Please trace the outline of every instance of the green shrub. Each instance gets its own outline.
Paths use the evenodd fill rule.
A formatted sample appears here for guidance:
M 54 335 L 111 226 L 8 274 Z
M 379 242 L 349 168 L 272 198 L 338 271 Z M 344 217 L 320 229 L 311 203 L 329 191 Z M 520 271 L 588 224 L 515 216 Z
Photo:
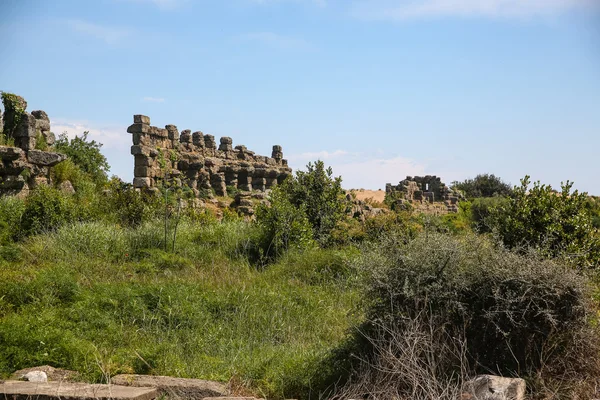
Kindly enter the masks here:
M 334 178 L 331 167 L 326 169 L 321 160 L 307 164 L 307 171 L 298 170 L 295 175 L 287 178 L 281 186 L 281 190 L 292 207 L 302 208 L 312 228 L 314 239 L 321 245 L 331 245 L 331 232 L 340 221 L 345 218 L 346 201 L 344 192 L 341 186 L 341 177 Z
M 159 210 L 161 207 L 161 199 L 149 193 L 136 190 L 129 184 L 122 181 L 118 177 L 114 177 L 109 181 L 107 192 L 102 195 L 102 200 L 103 214 L 106 216 L 112 216 L 111 220 L 124 226 L 133 227 L 139 226 L 153 217 L 158 215 Z
M 494 209 L 491 221 L 492 226 L 507 247 L 514 248 L 536 247 L 542 254 L 551 257 L 561 257 L 572 264 L 582 268 L 591 268 L 600 266 L 600 237 L 592 224 L 592 218 L 585 206 L 588 197 L 586 193 L 580 193 L 576 190 L 571 192 L 573 184 L 568 181 L 561 185 L 561 191 L 557 193 L 548 185 L 540 184 L 539 180 L 530 188 L 529 175 L 521 180 L 521 186 L 515 188 L 512 195 L 507 202 L 501 204 Z
M 107 173 L 110 168 L 105 157 L 100 151 L 102 144 L 98 143 L 94 140 L 88 141 L 88 136 L 89 132 L 85 131 L 81 137 L 77 136 L 70 141 L 66 132 L 59 136 L 54 146 L 57 151 L 65 154 L 71 159 L 74 164 L 91 177 L 93 181 L 99 184 L 104 184 L 107 180 Z
M 492 244 L 478 236 L 458 237 L 429 232 L 407 243 L 392 236 L 377 245 L 373 244 L 364 251 L 359 262 L 360 267 L 371 274 L 364 295 L 367 321 L 360 326 L 353 340 L 345 345 L 329 362 L 348 371 L 356 359 L 371 360 L 376 347 L 393 348 L 389 341 L 410 332 L 413 321 L 420 321 L 425 330 L 438 332 L 437 340 L 446 340 L 446 348 L 455 348 L 458 343 L 462 349 L 459 353 L 413 353 L 414 357 L 435 357 L 431 360 L 422 359 L 423 365 L 443 365 L 446 379 L 462 375 L 465 355 L 470 373 L 491 373 L 507 376 L 536 377 L 550 365 L 560 365 L 562 371 L 554 378 L 582 382 L 593 381 L 600 371 L 598 338 L 598 332 L 592 332 L 590 323 L 595 313 L 589 301 L 590 297 L 587 281 L 567 266 L 541 259 L 534 254 L 519 255 Z M 397 388 L 404 390 L 415 382 L 402 381 L 408 376 L 395 376 Z
M 69 158 L 51 168 L 50 173 L 52 182 L 57 185 L 63 183 L 61 182 L 70 181 L 75 188 L 81 179 L 82 180 L 84 175 L 80 168 Z
M 63 225 L 74 220 L 75 210 L 75 205 L 72 196 L 67 195 L 54 188 L 44 185 L 39 185 L 30 193 L 25 202 L 25 208 L 21 220 L 21 233 L 26 236 L 43 232 L 54 230 Z
M 285 188 L 277 187 L 270 194 L 270 206 L 262 204 L 258 207 L 256 214 L 257 222 L 262 229 L 262 237 L 259 238 L 260 242 L 260 247 L 263 251 L 265 256 L 270 257 L 279 255 L 284 251 L 290 248 L 304 248 L 312 245 L 312 234 L 311 225 L 306 215 L 306 205 L 301 202 L 299 206 L 291 203 Z
M 9 196 L 0 197 L 0 245 L 7 244 L 18 238 L 20 230 L 21 222 L 25 208 L 25 201 L 15 197 Z
M 509 198 L 497 196 L 498 197 L 478 198 L 474 199 L 470 204 L 469 208 L 468 208 L 472 226 L 476 230 L 482 233 L 491 232 L 494 227 L 494 214 L 495 210 L 505 207 L 509 203 Z
M 459 190 L 469 199 L 485 197 L 504 196 L 510 195 L 512 191 L 511 186 L 492 174 L 481 174 L 472 179 L 468 179 L 461 182 L 454 181 L 451 188 Z

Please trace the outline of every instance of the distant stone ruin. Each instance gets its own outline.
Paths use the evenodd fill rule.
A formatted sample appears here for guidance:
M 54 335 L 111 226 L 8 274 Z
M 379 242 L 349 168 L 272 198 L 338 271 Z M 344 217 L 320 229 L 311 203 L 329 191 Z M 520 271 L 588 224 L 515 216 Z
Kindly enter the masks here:
M 436 202 L 443 202 L 447 207 L 448 212 L 458 212 L 458 202 L 460 198 L 459 194 L 453 191 L 441 181 L 441 178 L 434 175 L 428 175 L 423 177 L 417 176 L 414 177 L 408 176 L 397 185 L 393 185 L 390 183 L 386 183 L 386 196 L 390 196 L 395 200 L 398 205 L 427 202 L 432 204 Z
M 5 144 L 0 146 L 0 195 L 13 195 L 21 197 L 26 196 L 30 189 L 40 184 L 50 184 L 49 168 L 59 163 L 67 158 L 64 154 L 40 150 L 54 144 L 55 138 L 50 129 L 50 120 L 44 111 L 39 110 L 26 113 L 27 103 L 22 97 L 6 93 L 3 98 L 4 112 L 0 119 L 2 123 L 0 127 Z
M 205 134 L 199 131 L 184 130 L 179 132 L 175 125 L 168 125 L 163 128 L 151 126 L 149 117 L 142 115 L 134 115 L 134 122 L 126 131 L 132 134 L 133 145 L 130 152 L 135 157 L 133 186 L 137 188 L 144 188 L 155 191 L 162 181 L 170 181 L 180 186 L 184 185 L 192 190 L 196 196 L 214 192 L 218 196 L 227 196 L 227 188 L 231 187 L 237 191 L 264 191 L 273 187 L 282 182 L 292 172 L 283 156 L 282 148 L 278 145 L 273 146 L 271 157 L 257 155 L 242 145 L 233 146 L 232 138 L 222 137 L 218 146 L 213 135 Z

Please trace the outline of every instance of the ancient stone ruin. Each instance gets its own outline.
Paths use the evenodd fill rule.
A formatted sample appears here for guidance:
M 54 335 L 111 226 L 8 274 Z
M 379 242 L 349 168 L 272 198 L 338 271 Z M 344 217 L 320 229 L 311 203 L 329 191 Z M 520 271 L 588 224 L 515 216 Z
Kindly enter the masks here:
M 130 152 L 135 158 L 133 187 L 155 190 L 164 182 L 168 182 L 191 189 L 196 196 L 211 196 L 213 192 L 218 196 L 227 196 L 228 187 L 236 191 L 265 191 L 282 182 L 292 172 L 283 156 L 282 146 L 274 145 L 271 157 L 257 155 L 242 145 L 233 146 L 232 139 L 228 137 L 221 137 L 218 148 L 214 136 L 197 131 L 185 130 L 179 132 L 175 125 L 168 125 L 163 128 L 151 126 L 149 117 L 142 115 L 134 115 L 134 123 L 126 130 L 132 134 L 133 144 Z
M 414 177 L 408 176 L 397 185 L 393 185 L 390 183 L 386 183 L 386 196 L 390 196 L 395 200 L 398 205 L 427 202 L 432 204 L 436 202 L 443 202 L 446 206 L 448 212 L 457 212 L 458 208 L 459 194 L 453 191 L 441 181 L 441 178 L 434 175 L 428 175 L 423 177 L 417 176 Z
M 50 120 L 44 111 L 39 110 L 26 113 L 27 103 L 22 97 L 6 93 L 3 97 L 4 111 L 1 119 L 2 138 L 5 145 L 0 145 L 0 195 L 7 195 L 26 196 L 35 185 L 50 183 L 49 168 L 68 158 L 65 155 L 44 150 L 55 143 L 55 138 L 50 129 Z

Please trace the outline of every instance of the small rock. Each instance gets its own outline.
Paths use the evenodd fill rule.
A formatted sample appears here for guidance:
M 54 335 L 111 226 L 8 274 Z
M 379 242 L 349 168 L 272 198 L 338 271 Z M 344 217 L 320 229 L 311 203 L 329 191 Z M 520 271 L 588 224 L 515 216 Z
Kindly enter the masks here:
M 63 181 L 59 186 L 59 188 L 63 193 L 70 194 L 75 194 L 75 190 L 72 184 L 69 180 L 65 180 L 67 181 Z
M 524 400 L 526 385 L 524 380 L 519 378 L 509 378 L 490 375 L 480 375 L 466 383 L 466 392 L 463 396 L 463 398 L 469 398 L 475 400 Z M 471 396 L 465 397 L 465 394 Z
M 22 376 L 21 379 L 26 381 L 33 382 L 47 382 L 48 380 L 47 375 L 45 372 L 41 371 L 30 371 Z

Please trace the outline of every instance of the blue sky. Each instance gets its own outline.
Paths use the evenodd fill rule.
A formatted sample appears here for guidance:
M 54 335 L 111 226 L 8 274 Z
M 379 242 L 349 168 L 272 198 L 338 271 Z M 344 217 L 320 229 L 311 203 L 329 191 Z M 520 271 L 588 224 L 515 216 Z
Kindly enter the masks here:
M 578 188 L 600 196 L 600 0 L 94 0 L 1 0 L 0 5 L 0 89 L 25 96 L 30 110 L 43 109 L 50 115 L 54 133 L 80 134 L 85 130 L 103 144 L 114 174 L 131 180 L 134 158 L 128 154 L 132 138 L 125 132 L 135 113 L 150 115 L 153 125 L 175 124 L 181 129 L 201 130 L 219 137 L 226 136 L 260 154 L 269 155 L 272 144 L 282 144 L 285 157 L 295 169 L 318 157 L 333 167 L 335 175 L 342 175 L 345 187 L 384 188 L 385 182 L 398 182 L 407 175 L 436 174 L 448 182 L 491 172 L 514 184 L 526 174 L 556 187 L 567 178 Z

